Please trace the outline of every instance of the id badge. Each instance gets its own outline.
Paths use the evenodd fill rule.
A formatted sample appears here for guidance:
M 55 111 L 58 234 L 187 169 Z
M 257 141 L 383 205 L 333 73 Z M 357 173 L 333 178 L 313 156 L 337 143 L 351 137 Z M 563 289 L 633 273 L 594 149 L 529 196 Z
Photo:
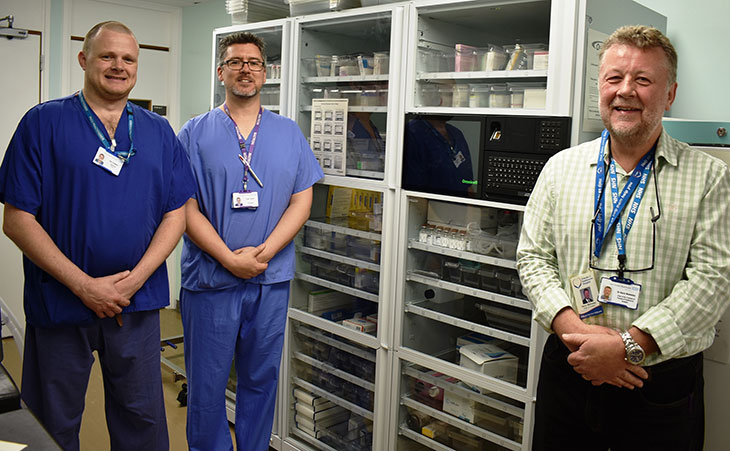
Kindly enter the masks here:
M 100 146 L 97 151 L 92 161 L 92 163 L 112 173 L 113 175 L 118 176 L 123 166 L 123 161 L 119 158 L 113 154 L 109 152 L 104 148 Z
M 465 157 L 461 151 L 460 151 L 453 157 L 453 162 L 456 168 L 459 168 L 460 165 L 466 161 Z
M 234 192 L 232 195 L 232 202 L 231 206 L 235 209 L 255 209 L 259 206 L 258 197 L 258 192 L 253 191 L 248 191 L 246 192 Z
M 629 279 L 623 279 L 615 276 L 613 277 L 603 277 L 601 281 L 600 293 L 601 293 L 599 300 L 605 303 L 612 304 L 634 310 L 638 308 L 638 302 L 641 289 L 641 285 L 635 283 Z
M 603 308 L 597 299 L 597 289 L 594 277 L 592 272 L 588 272 L 572 277 L 570 281 L 573 292 L 574 299 L 574 303 L 577 307 L 578 313 L 581 320 L 589 317 L 598 315 L 603 313 Z

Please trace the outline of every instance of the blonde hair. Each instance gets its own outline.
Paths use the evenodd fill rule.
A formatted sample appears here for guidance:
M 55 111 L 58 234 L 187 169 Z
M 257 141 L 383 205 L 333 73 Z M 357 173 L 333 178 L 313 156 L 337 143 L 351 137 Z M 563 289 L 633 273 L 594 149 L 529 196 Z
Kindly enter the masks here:
M 615 45 L 627 45 L 642 49 L 661 48 L 666 56 L 668 75 L 668 82 L 670 85 L 676 82 L 678 57 L 677 53 L 669 39 L 659 30 L 653 27 L 641 25 L 629 25 L 620 27 L 604 41 L 599 51 L 599 60 L 602 61 L 603 56 L 608 49 Z
M 88 54 L 92 42 L 103 28 L 120 33 L 127 34 L 135 38 L 135 36 L 131 29 L 122 23 L 117 21 L 104 21 L 95 25 L 89 30 L 85 36 L 83 44 L 82 51 L 84 54 Z

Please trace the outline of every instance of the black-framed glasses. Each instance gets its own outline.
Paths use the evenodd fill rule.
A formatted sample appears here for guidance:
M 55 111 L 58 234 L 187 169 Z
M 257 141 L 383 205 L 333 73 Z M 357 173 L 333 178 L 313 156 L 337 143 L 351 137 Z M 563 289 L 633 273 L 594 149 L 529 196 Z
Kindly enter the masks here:
M 597 208 L 591 221 L 589 253 L 589 265 L 590 269 L 608 272 L 618 272 L 619 278 L 623 278 L 625 272 L 637 273 L 651 270 L 654 268 L 655 260 L 656 228 L 656 223 L 661 216 L 661 209 L 657 178 L 657 170 L 655 166 L 652 171 L 654 180 L 657 208 L 657 215 L 654 214 L 654 209 L 650 207 L 652 227 L 652 254 L 650 266 L 640 269 L 629 269 L 625 267 L 626 255 L 618 255 L 618 268 L 601 268 L 593 264 L 594 254 L 594 230 L 596 217 L 598 213 Z M 599 198 L 603 202 L 603 191 L 605 188 L 605 180 Z
M 229 59 L 220 64 L 223 66 L 227 66 L 231 70 L 236 71 L 240 71 L 247 63 L 250 71 L 255 72 L 259 72 L 263 71 L 265 67 L 265 62 L 258 60 L 249 60 L 247 61 L 239 59 Z

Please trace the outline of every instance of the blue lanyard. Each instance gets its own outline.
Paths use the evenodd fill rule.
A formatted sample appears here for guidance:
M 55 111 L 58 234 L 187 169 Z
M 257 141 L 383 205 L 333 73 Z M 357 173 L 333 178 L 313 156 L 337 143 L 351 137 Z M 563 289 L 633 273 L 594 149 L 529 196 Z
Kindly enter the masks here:
M 133 142 L 133 112 L 130 103 L 127 102 L 126 107 L 128 118 L 128 128 L 130 144 L 130 149 L 127 151 L 120 151 L 116 150 L 116 143 L 113 147 L 107 139 L 95 121 L 91 110 L 84 98 L 82 90 L 78 94 L 83 109 L 91 126 L 102 143 L 105 149 L 119 158 L 126 164 L 131 157 L 136 154 Z M 113 136 L 112 139 L 114 141 Z
M 609 167 L 609 176 L 612 196 L 613 211 L 604 232 L 603 197 L 602 191 L 605 184 L 604 158 L 605 146 L 609 136 L 608 131 L 603 129 L 596 172 L 596 185 L 594 193 L 594 208 L 596 212 L 595 229 L 595 245 L 594 256 L 600 257 L 601 252 L 605 237 L 614 225 L 616 226 L 615 238 L 619 256 L 619 264 L 620 270 L 625 260 L 625 241 L 632 227 L 646 188 L 647 180 L 653 165 L 654 148 L 642 158 L 619 195 L 618 190 L 618 184 L 615 166 L 615 161 L 611 159 Z M 622 227 L 620 216 L 634 190 L 636 192 L 628 214 L 626 228 Z
M 248 170 L 251 165 L 254 147 L 259 129 L 262 116 L 263 108 L 260 107 L 254 128 L 252 132 L 251 144 L 247 153 L 247 151 L 244 138 L 237 124 L 230 114 L 227 104 L 223 103 L 224 111 L 231 120 L 233 122 L 239 144 L 239 149 L 241 153 L 239 158 L 241 158 L 244 166 L 243 173 L 243 188 L 244 192 L 247 191 Z

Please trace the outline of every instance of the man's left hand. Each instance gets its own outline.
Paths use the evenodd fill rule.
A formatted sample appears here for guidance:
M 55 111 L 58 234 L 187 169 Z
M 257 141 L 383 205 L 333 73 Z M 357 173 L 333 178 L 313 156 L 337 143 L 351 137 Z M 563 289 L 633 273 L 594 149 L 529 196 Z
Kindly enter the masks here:
M 643 386 L 643 380 L 648 378 L 648 374 L 642 367 L 629 364 L 625 359 L 625 346 L 619 335 L 599 334 L 564 334 L 562 337 L 564 342 L 578 348 L 568 356 L 568 362 L 577 373 L 581 374 L 583 378 L 590 381 L 594 385 L 600 385 L 604 383 L 631 389 Z
M 114 283 L 116 290 L 126 298 L 131 300 L 133 295 L 138 291 L 142 284 L 137 283 L 137 278 L 133 276 L 131 272 L 127 276 Z

